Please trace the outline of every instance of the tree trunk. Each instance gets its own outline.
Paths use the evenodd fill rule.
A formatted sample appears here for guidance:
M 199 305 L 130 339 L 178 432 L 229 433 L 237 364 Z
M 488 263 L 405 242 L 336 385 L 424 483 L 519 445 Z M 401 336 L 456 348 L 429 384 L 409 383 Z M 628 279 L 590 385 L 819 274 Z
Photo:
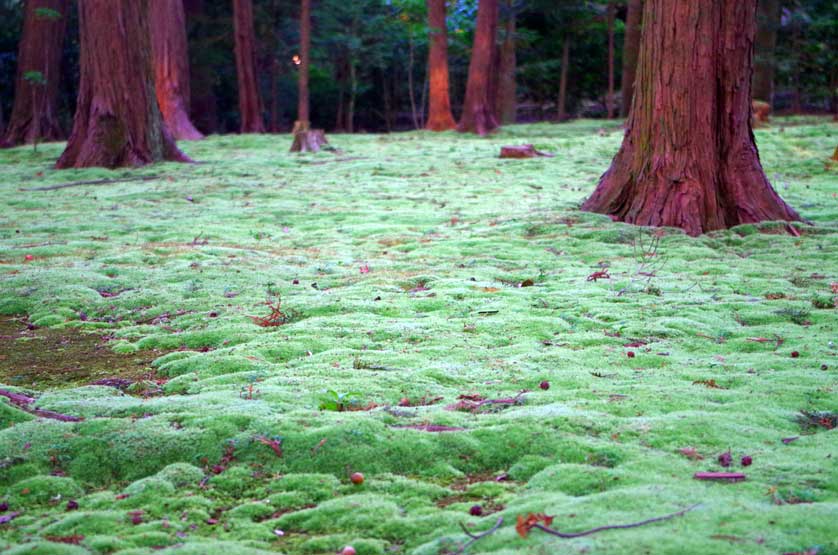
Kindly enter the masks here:
M 182 0 L 150 0 L 151 39 L 157 101 L 165 123 L 176 140 L 198 140 L 203 138 L 202 134 L 195 128 L 189 118 L 190 88 L 185 16 Z
M 449 73 L 447 55 L 447 29 L 445 0 L 427 0 L 430 40 L 429 56 L 430 82 L 428 120 L 425 128 L 432 131 L 443 131 L 455 128 L 456 124 L 451 111 Z
M 177 147 L 161 116 L 155 96 L 149 26 L 149 0 L 83 0 L 79 5 L 80 47 L 80 86 L 73 129 L 65 150 L 56 164 L 57 168 L 104 166 L 110 168 L 125 166 L 138 166 L 164 160 L 187 162 L 191 161 Z
M 757 23 L 757 28 L 754 46 L 755 51 L 752 98 L 766 102 L 773 107 L 774 76 L 776 63 L 775 58 L 775 51 L 777 39 L 777 34 L 780 24 L 781 11 L 780 0 L 758 0 Z
M 412 118 L 415 130 L 420 128 L 417 105 L 415 99 L 413 68 L 414 66 L 414 41 L 411 31 L 409 38 L 408 72 L 408 82 L 409 102 L 410 100 Z
M 557 121 L 560 122 L 567 120 L 566 108 L 567 86 L 569 70 L 570 53 L 571 39 L 569 33 L 564 37 L 563 46 L 559 96 L 557 106 Z
M 477 23 L 469 68 L 466 92 L 461 118 L 457 128 L 458 132 L 473 132 L 480 135 L 484 135 L 496 129 L 498 124 L 494 114 L 494 105 L 489 103 L 490 72 L 492 68 L 492 57 L 495 46 L 495 38 L 497 25 L 498 9 L 497 0 L 479 0 Z
M 608 89 L 606 101 L 607 111 L 607 118 L 612 120 L 615 116 L 615 100 L 614 96 L 615 88 L 614 63 L 615 52 L 614 43 L 614 29 L 616 6 L 613 1 L 608 3 L 607 10 L 608 57 Z
M 255 70 L 255 41 L 252 0 L 233 0 L 236 68 L 237 68 L 239 109 L 241 121 L 240 128 L 240 133 L 264 133 L 265 129 L 263 118 L 263 106 Z
M 621 116 L 627 117 L 632 104 L 638 56 L 641 38 L 641 28 L 643 8 L 643 0 L 628 0 L 623 51 L 622 93 Z
M 643 35 L 638 70 L 639 78 L 622 147 L 592 195 L 582 206 L 583 210 L 607 214 L 614 219 L 639 225 L 680 227 L 693 236 L 709 231 L 764 220 L 800 220 L 799 215 L 783 201 L 770 185 L 761 166 L 751 127 L 751 95 L 752 47 L 756 26 L 756 0 L 709 0 L 697 3 L 674 0 L 646 0 Z
M 513 7 L 513 0 L 507 0 L 507 12 L 504 41 L 500 51 L 499 86 L 496 112 L 501 124 L 511 124 L 516 122 L 517 108 L 516 61 L 515 35 L 516 31 L 516 17 Z
M 41 141 L 58 140 L 65 136 L 59 124 L 57 116 L 57 103 L 59 87 L 60 66 L 67 20 L 70 6 L 68 0 L 28 0 L 25 4 L 23 29 L 19 46 L 14 103 L 3 142 L 10 146 Z
M 294 125 L 293 133 L 294 138 L 290 152 L 318 152 L 323 145 L 328 143 L 323 130 L 310 130 L 309 76 L 311 32 L 311 0 L 301 0 L 300 29 L 300 49 L 298 71 L 298 105 L 297 120 Z

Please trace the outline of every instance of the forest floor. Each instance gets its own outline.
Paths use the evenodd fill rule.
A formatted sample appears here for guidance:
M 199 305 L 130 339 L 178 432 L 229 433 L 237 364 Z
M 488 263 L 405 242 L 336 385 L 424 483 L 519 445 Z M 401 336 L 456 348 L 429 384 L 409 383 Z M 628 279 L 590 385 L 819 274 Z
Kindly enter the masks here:
M 692 239 L 673 229 L 657 234 L 576 210 L 620 145 L 619 123 L 592 122 L 511 126 L 488 140 L 455 134 L 331 135 L 340 152 L 292 156 L 289 136 L 223 136 L 181 145 L 199 164 L 164 164 L 132 171 L 52 170 L 62 144 L 0 151 L 0 362 L 0 388 L 37 398 L 30 406 L 85 418 L 81 423 L 38 418 L 0 397 L 0 553 L 44 555 L 108 554 L 331 554 L 351 543 L 360 555 L 459 553 L 468 539 L 460 524 L 475 534 L 503 525 L 467 547 L 466 554 L 838 554 L 838 394 L 838 165 L 827 162 L 838 140 L 838 126 L 823 119 L 778 120 L 756 134 L 766 172 L 780 193 L 815 226 L 749 225 Z M 523 538 L 515 529 L 517 517 L 545 512 L 564 533 L 639 521 L 694 506 L 699 506 L 675 519 L 567 540 L 533 529 Z M 500 145 L 528 142 L 556 158 L 499 160 Z M 154 179 L 33 191 L 64 182 L 154 175 Z M 744 482 L 707 482 L 693 476 L 705 472 L 744 472 Z M 348 480 L 355 471 L 366 477 L 360 486 Z M 732 463 L 725 468 L 718 457 L 729 451 Z

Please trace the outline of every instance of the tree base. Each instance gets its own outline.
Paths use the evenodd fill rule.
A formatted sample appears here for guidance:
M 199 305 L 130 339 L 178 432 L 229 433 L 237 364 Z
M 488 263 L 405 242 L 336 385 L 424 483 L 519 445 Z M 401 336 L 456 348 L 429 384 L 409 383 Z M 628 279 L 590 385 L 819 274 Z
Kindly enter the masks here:
M 296 121 L 292 132 L 294 137 L 290 152 L 317 152 L 326 145 L 330 144 L 326 138 L 324 129 L 309 129 L 309 122 Z

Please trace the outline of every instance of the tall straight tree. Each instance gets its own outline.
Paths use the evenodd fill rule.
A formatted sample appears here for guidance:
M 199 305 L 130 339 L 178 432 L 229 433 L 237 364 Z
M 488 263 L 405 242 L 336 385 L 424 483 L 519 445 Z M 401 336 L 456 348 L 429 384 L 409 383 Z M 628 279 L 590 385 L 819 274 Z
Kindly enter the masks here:
M 59 87 L 60 66 L 68 12 L 70 7 L 69 0 L 30 0 L 24 3 L 24 22 L 19 48 L 14 102 L 7 130 L 1 142 L 9 146 L 46 140 L 57 140 L 65 137 L 57 117 L 57 102 Z
M 187 47 L 186 28 L 183 0 L 151 0 L 151 35 L 156 94 L 158 102 L 164 121 L 176 140 L 198 140 L 204 137 L 194 126 L 189 117 L 190 89 L 190 80 Z
M 450 96 L 449 69 L 447 55 L 447 47 L 448 43 L 445 0 L 427 0 L 428 20 L 430 37 L 429 58 L 428 64 L 430 73 L 429 96 L 429 110 L 426 128 L 432 131 L 443 131 L 453 129 L 457 126 L 451 111 Z
M 293 131 L 294 137 L 291 149 L 292 152 L 318 152 L 322 145 L 327 142 L 323 130 L 310 130 L 309 70 L 310 65 L 311 25 L 311 0 L 301 0 L 300 25 L 300 49 L 298 61 L 298 100 L 297 117 Z
M 639 225 L 680 227 L 693 236 L 709 231 L 764 220 L 800 220 L 798 214 L 783 201 L 770 185 L 761 166 L 751 127 L 751 92 L 752 48 L 756 27 L 756 0 L 708 0 L 701 2 L 685 2 L 681 0 L 646 0 L 637 85 L 622 147 L 582 209 L 609 215 L 614 219 Z
M 607 4 L 607 23 L 608 45 L 608 89 L 606 101 L 607 111 L 607 118 L 612 119 L 615 115 L 615 98 L 614 94 L 615 90 L 614 60 L 615 56 L 615 45 L 614 36 L 615 32 L 614 28 L 615 24 L 616 4 L 612 1 Z
M 500 123 L 505 124 L 515 123 L 517 109 L 516 58 L 516 14 L 513 0 L 507 0 L 504 11 L 505 18 L 504 39 L 500 48 L 499 65 L 499 76 L 496 112 Z
M 467 86 L 462 115 L 457 128 L 459 132 L 473 132 L 483 136 L 499 126 L 494 114 L 494 106 L 489 99 L 490 77 L 492 66 L 492 57 L 495 46 L 498 16 L 498 0 L 479 0 L 476 29 L 469 68 Z
M 643 5 L 643 0 L 628 0 L 623 49 L 622 90 L 621 116 L 627 117 L 632 103 L 638 56 L 640 46 Z
M 263 118 L 263 106 L 255 70 L 255 39 L 252 0 L 233 0 L 233 11 L 235 38 L 235 53 L 238 83 L 238 91 L 239 109 L 241 122 L 239 130 L 243 133 L 265 133 L 265 128 Z
M 163 122 L 155 96 L 150 39 L 149 16 L 150 0 L 83 0 L 78 3 L 80 31 L 80 86 L 73 129 L 65 150 L 55 166 L 61 168 L 102 166 L 110 168 L 122 166 L 136 166 L 166 160 L 186 162 L 190 160 L 177 147 L 173 138 Z
M 777 32 L 780 26 L 781 18 L 781 9 L 780 0 L 758 0 L 757 29 L 754 46 L 755 52 L 753 83 L 753 99 L 767 102 L 770 106 L 773 102 L 774 84 L 774 77 L 776 64 L 775 57 L 775 52 L 777 40 Z

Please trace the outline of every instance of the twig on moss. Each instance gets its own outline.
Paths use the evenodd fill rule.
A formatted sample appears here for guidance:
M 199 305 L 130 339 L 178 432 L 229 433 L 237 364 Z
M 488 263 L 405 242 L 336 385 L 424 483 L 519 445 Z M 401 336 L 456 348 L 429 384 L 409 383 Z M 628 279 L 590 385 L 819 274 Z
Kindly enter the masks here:
M 463 531 L 470 539 L 470 540 L 461 546 L 458 550 L 453 553 L 453 555 L 461 555 L 472 545 L 481 539 L 494 533 L 501 527 L 504 521 L 503 517 L 499 517 L 494 526 L 488 530 L 479 534 L 474 534 L 466 529 L 466 527 L 460 522 L 460 526 Z
M 606 525 L 580 532 L 572 533 L 565 533 L 536 522 L 531 526 L 543 531 L 548 534 L 567 539 L 581 537 L 591 535 L 602 531 L 614 529 L 628 529 L 635 528 L 658 522 L 672 519 L 683 515 L 701 505 L 695 504 L 680 511 L 666 515 L 628 524 Z
M 121 178 L 109 179 L 88 180 L 64 183 L 54 185 L 28 188 L 19 188 L 18 191 L 47 191 L 79 186 L 90 185 L 101 185 L 134 181 L 148 181 L 160 179 L 160 175 L 154 175 L 150 176 L 130 176 Z
M 0 389 L 0 396 L 8 398 L 11 403 L 21 410 L 39 417 L 51 419 L 67 422 L 78 422 L 83 420 L 83 418 L 78 417 L 47 410 L 28 407 L 35 399 L 22 394 L 12 392 L 4 389 Z

